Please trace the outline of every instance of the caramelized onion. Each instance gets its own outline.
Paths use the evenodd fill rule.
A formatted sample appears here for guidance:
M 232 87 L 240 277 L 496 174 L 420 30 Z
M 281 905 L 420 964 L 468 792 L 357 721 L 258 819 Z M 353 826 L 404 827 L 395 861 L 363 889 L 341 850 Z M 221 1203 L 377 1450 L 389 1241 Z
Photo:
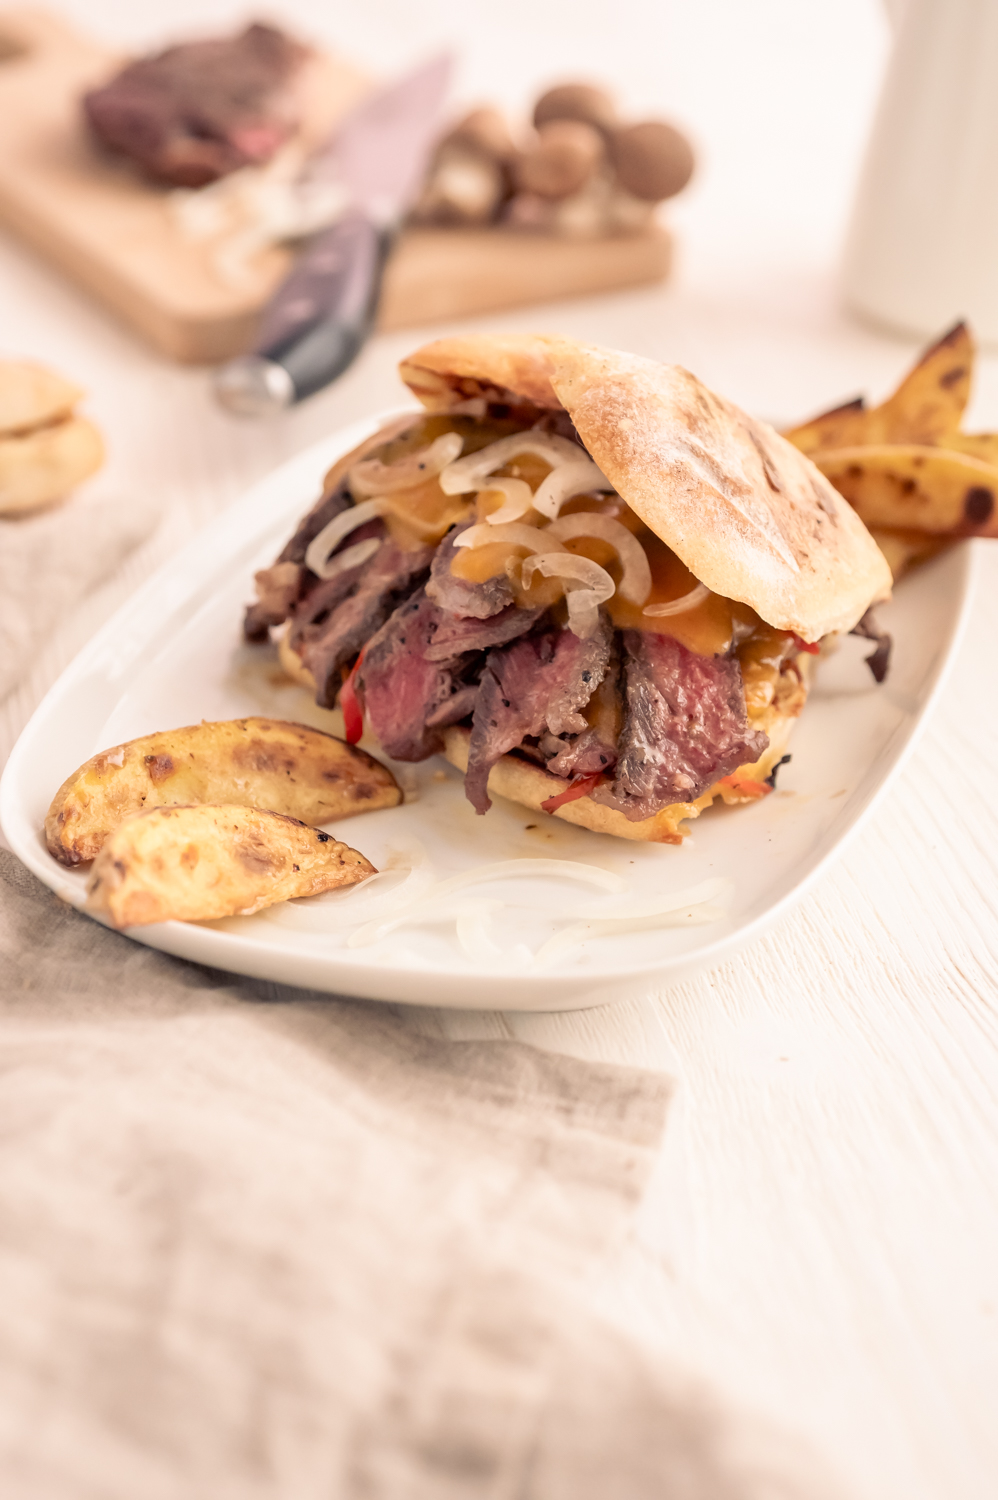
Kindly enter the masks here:
M 551 551 L 562 544 L 554 537 L 548 538 L 548 533 L 528 524 L 514 523 L 495 525 L 485 522 L 471 526 L 455 539 L 454 546 L 458 548 L 472 548 L 504 542 L 513 547 L 522 547 L 533 553 Z
M 309 545 L 305 554 L 305 566 L 320 578 L 325 579 L 336 575 L 341 569 L 330 562 L 330 555 L 347 534 L 361 526 L 388 513 L 390 506 L 386 499 L 370 499 L 350 508 L 333 518 L 316 536 Z
M 533 494 L 528 484 L 523 480 L 512 478 L 496 478 L 487 482 L 479 492 L 479 496 L 494 491 L 501 493 L 505 496 L 504 504 L 485 518 L 492 527 L 516 521 L 529 512 L 533 505 Z
M 659 618 L 682 614 L 697 607 L 710 597 L 710 590 L 703 584 L 699 582 L 694 589 L 677 599 L 666 603 L 646 606 L 643 611 L 646 616 Z
M 520 454 L 530 454 L 548 462 L 553 468 L 578 459 L 585 454 L 578 445 L 565 438 L 531 429 L 501 439 L 476 452 L 449 464 L 442 472 L 440 478 L 441 487 L 446 494 L 459 494 L 482 488 L 490 475 Z
M 327 580 L 341 573 L 368 561 L 380 548 L 383 538 L 372 537 L 348 547 L 329 560 L 324 566 L 322 577 Z
M 376 458 L 362 460 L 351 469 L 347 477 L 350 490 L 356 498 L 387 494 L 416 485 L 442 472 L 455 460 L 462 450 L 464 439 L 455 431 L 440 436 L 426 447 L 401 457 L 393 463 L 387 464 Z
M 534 495 L 533 505 L 541 514 L 552 520 L 558 516 L 562 505 L 570 498 L 596 490 L 613 491 L 613 486 L 592 459 L 583 456 L 558 465 L 545 477 Z
M 544 532 L 545 537 L 556 537 L 563 542 L 581 537 L 592 537 L 604 541 L 616 551 L 620 559 L 622 574 L 617 591 L 622 598 L 637 605 L 643 604 L 651 591 L 652 583 L 651 569 L 645 550 L 634 534 L 618 520 L 596 513 L 580 512 L 554 521 Z
M 578 587 L 566 590 L 569 628 L 581 639 L 588 639 L 597 627 L 599 606 L 613 595 L 616 587 L 607 571 L 591 560 L 571 553 L 552 551 L 528 557 L 523 564 L 523 582 L 528 587 L 534 573 L 539 572 L 546 577 L 554 577 L 577 583 Z

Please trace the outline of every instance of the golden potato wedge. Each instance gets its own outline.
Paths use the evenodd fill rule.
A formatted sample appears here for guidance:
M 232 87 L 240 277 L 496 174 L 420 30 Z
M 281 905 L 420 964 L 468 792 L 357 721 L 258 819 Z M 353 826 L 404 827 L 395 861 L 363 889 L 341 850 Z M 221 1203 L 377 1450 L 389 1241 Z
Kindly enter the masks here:
M 83 390 L 47 368 L 27 361 L 0 361 L 0 434 L 18 434 L 65 419 L 85 394 Z
M 368 859 L 327 834 L 283 814 L 240 805 L 201 805 L 157 808 L 127 818 L 110 833 L 93 865 L 88 885 L 88 908 L 118 928 L 172 920 L 197 921 L 251 913 L 278 902 L 355 884 L 375 872 Z
M 203 803 L 226 803 L 267 809 L 316 825 L 361 812 L 398 805 L 402 795 L 391 773 L 363 751 L 321 731 L 294 723 L 256 717 L 184 727 L 146 736 L 100 753 L 71 775 L 56 794 L 44 823 L 48 851 L 62 863 L 71 866 L 95 859 L 110 832 L 128 816 L 151 808 Z
M 835 409 L 783 434 L 786 438 L 812 457 L 816 451 L 870 445 L 896 444 L 947 445 L 949 435 L 957 432 L 969 395 L 975 350 L 973 339 L 965 324 L 959 323 L 925 353 L 890 398 L 879 407 L 868 410 L 861 399 Z
M 936 535 L 920 531 L 869 527 L 871 534 L 887 560 L 895 582 L 920 564 L 930 559 L 950 545 L 954 539 L 947 535 Z
M 998 468 L 970 456 L 942 448 L 917 445 L 883 445 L 814 452 L 811 459 L 868 525 L 958 536 L 998 536 Z
M 28 511 L 65 498 L 73 488 L 99 469 L 104 459 L 104 446 L 99 431 L 84 418 L 70 418 L 53 425 L 20 435 L 0 436 L 0 515 Z

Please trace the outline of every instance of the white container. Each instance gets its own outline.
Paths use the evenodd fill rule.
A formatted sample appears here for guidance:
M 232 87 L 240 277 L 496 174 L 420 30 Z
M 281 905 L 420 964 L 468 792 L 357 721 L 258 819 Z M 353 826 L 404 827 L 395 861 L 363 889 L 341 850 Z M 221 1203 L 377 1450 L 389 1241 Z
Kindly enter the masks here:
M 859 187 L 844 260 L 843 278 L 845 297 L 854 309 L 878 322 L 922 337 L 934 337 L 963 316 L 983 342 L 998 344 L 998 0 L 907 0 L 896 12 L 896 35 Z

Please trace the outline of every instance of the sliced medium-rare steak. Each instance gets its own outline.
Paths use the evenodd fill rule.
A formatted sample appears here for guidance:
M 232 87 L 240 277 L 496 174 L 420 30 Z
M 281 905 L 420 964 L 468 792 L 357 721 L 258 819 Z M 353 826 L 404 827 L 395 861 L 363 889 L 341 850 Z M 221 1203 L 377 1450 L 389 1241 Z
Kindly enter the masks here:
M 451 564 L 458 551 L 455 546 L 456 539 L 473 523 L 469 521 L 454 526 L 438 546 L 433 561 L 427 593 L 432 601 L 457 615 L 479 619 L 490 618 L 513 603 L 514 595 L 512 586 L 504 573 L 477 583 L 456 577 L 451 573 Z
M 465 786 L 467 796 L 478 813 L 485 813 L 492 804 L 486 787 L 492 767 L 527 736 L 538 736 L 547 728 L 553 735 L 582 734 L 589 727 L 578 710 L 585 706 L 605 674 L 611 657 L 612 629 L 605 615 L 601 615 L 599 629 L 587 640 L 581 640 L 570 631 L 551 628 L 523 638 L 508 646 L 488 653 L 474 715 Z
M 619 809 L 634 822 L 650 816 L 670 804 L 695 800 L 707 788 L 745 763 L 757 760 L 769 743 L 767 735 L 748 726 L 741 669 L 735 659 L 697 655 L 668 635 L 626 630 L 622 635 L 625 682 L 625 719 L 619 743 L 616 777 L 613 783 L 595 788 L 593 799 Z
M 387 540 L 370 561 L 350 573 L 359 574 L 353 592 L 339 602 L 320 623 L 310 623 L 298 634 L 295 620 L 296 644 L 304 664 L 312 673 L 316 682 L 316 700 L 321 706 L 332 707 L 340 685 L 340 669 L 350 661 L 381 627 L 398 604 L 422 584 L 428 571 L 432 549 L 424 547 L 408 551 Z M 327 582 L 334 586 L 340 580 L 335 578 Z
M 531 628 L 540 612 L 511 608 L 487 622 L 457 619 L 431 601 L 422 588 L 396 609 L 368 646 L 358 678 L 371 728 L 386 752 L 394 758 L 407 761 L 423 759 L 442 748 L 439 727 L 459 721 L 473 710 L 478 683 L 464 680 L 474 670 L 475 660 L 486 648 L 503 643 Z

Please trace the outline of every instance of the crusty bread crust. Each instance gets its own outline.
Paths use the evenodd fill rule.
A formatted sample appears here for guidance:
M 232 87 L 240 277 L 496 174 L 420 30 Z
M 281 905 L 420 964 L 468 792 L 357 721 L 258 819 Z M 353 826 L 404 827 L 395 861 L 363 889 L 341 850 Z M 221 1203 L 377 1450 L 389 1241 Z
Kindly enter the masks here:
M 473 384 L 512 391 L 543 407 L 563 406 L 589 452 L 625 501 L 711 591 L 750 605 L 768 623 L 814 642 L 830 632 L 851 630 L 870 605 L 889 597 L 892 579 L 887 563 L 856 513 L 804 455 L 770 428 L 714 394 L 683 368 L 569 340 L 542 336 L 437 340 L 412 354 L 400 367 L 402 377 L 426 406 L 440 411 L 471 395 Z

